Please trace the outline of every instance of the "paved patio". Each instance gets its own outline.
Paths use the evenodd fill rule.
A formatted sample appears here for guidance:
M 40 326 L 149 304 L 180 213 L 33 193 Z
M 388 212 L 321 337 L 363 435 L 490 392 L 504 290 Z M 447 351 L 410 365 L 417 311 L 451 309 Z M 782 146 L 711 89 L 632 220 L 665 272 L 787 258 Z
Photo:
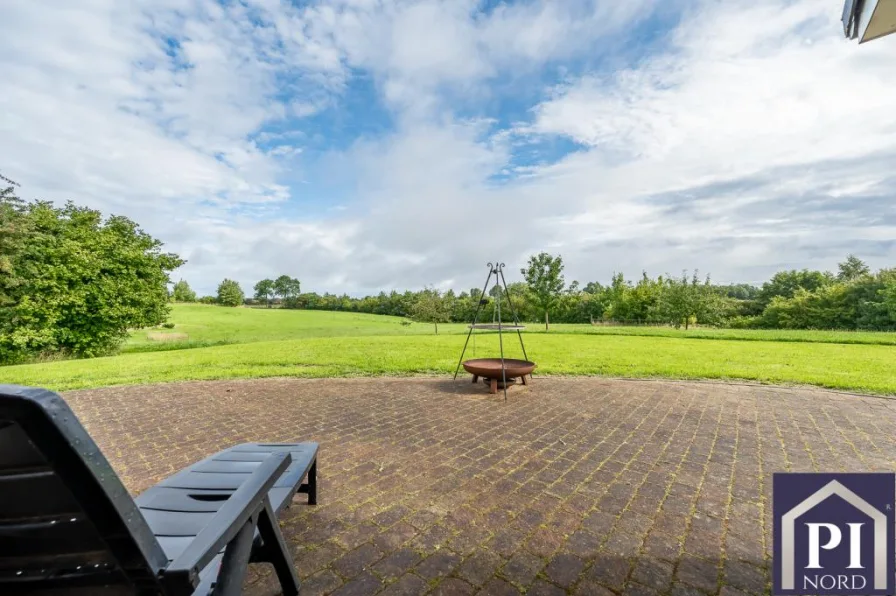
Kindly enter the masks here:
M 720 594 L 766 593 L 770 582 L 771 474 L 776 471 L 893 471 L 896 458 L 896 401 L 811 390 L 735 385 L 594 379 L 537 379 L 529 388 L 512 388 L 507 403 L 486 394 L 482 385 L 418 379 L 288 380 L 189 383 L 68 393 L 67 398 L 131 490 L 137 493 L 181 467 L 239 441 L 320 441 L 320 506 L 296 503 L 281 524 L 304 583 L 303 595 L 430 594 Z M 245 588 L 248 594 L 279 594 L 270 566 L 255 565 Z

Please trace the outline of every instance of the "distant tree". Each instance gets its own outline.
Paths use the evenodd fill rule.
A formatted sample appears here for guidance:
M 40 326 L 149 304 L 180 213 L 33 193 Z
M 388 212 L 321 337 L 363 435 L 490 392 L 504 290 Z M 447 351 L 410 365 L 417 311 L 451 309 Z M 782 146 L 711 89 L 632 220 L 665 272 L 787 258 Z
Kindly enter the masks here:
M 272 302 L 275 293 L 275 282 L 270 279 L 263 279 L 255 284 L 254 289 L 254 296 L 256 300 L 265 301 L 270 309 Z
M 432 288 L 427 288 L 418 294 L 416 301 L 410 306 L 410 314 L 411 318 L 419 322 L 434 323 L 435 334 L 438 334 L 438 323 L 445 323 L 450 321 L 451 306 L 441 293 L 437 290 Z
M 58 208 L 48 201 L 23 204 L 7 192 L 0 202 L 0 240 L 4 273 L 0 278 L 0 363 L 20 361 L 37 355 L 59 353 L 82 357 L 101 355 L 114 351 L 128 335 L 129 329 L 157 325 L 165 321 L 168 311 L 169 272 L 185 263 L 177 255 L 161 252 L 161 243 L 144 232 L 131 220 L 116 215 L 104 219 L 100 212 L 70 203 Z
M 708 277 L 703 284 L 698 280 L 698 274 L 696 270 L 689 281 L 686 270 L 680 278 L 667 277 L 659 297 L 658 306 L 658 312 L 663 319 L 677 328 L 683 324 L 687 330 L 691 323 L 704 318 L 715 318 L 718 302 L 710 299 L 712 289 Z M 712 312 L 707 312 L 710 306 L 714 308 Z
M 296 298 L 301 294 L 301 285 L 299 280 L 285 275 L 280 275 L 273 283 L 273 289 L 275 294 L 281 298 L 285 306 L 292 308 L 296 308 Z
M 206 295 L 199 298 L 198 301 L 199 302 L 203 304 L 216 304 L 217 302 L 217 297 L 215 296 Z
M 838 264 L 838 269 L 837 280 L 843 282 L 850 282 L 870 274 L 870 269 L 866 263 L 854 255 L 850 254 L 845 261 Z
M 795 270 L 776 272 L 768 282 L 764 283 L 757 297 L 757 301 L 762 309 L 769 304 L 773 297 L 792 298 L 800 288 L 811 292 L 819 288 L 829 285 L 834 282 L 834 277 L 829 273 L 804 269 L 800 271 Z
M 173 286 L 172 297 L 175 302 L 196 302 L 197 298 L 196 294 L 185 280 L 180 280 Z
M 591 294 L 596 294 L 600 293 L 604 289 L 602 285 L 598 282 L 588 282 L 583 289 L 583 292 Z
M 562 272 L 564 268 L 561 255 L 555 257 L 542 252 L 529 258 L 526 268 L 520 269 L 528 285 L 533 300 L 539 309 L 543 313 L 546 331 L 549 330 L 549 312 L 555 304 L 563 290 L 565 284 Z
M 750 284 L 741 283 L 739 284 L 732 284 L 715 286 L 722 295 L 739 300 L 751 300 L 756 298 L 760 292 L 760 288 Z
M 244 292 L 236 281 L 228 279 L 224 279 L 218 287 L 217 292 L 217 303 L 223 306 L 235 307 L 243 304 L 244 300 Z

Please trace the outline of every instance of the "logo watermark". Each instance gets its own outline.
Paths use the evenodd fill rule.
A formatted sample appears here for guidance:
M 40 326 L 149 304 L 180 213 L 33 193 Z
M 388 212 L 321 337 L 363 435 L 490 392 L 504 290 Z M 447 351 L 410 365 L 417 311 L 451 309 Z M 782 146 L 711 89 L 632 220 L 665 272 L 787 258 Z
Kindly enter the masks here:
M 894 517 L 893 505 L 896 500 L 896 473 L 776 473 L 773 477 L 774 553 L 774 594 L 867 595 L 894 594 Z

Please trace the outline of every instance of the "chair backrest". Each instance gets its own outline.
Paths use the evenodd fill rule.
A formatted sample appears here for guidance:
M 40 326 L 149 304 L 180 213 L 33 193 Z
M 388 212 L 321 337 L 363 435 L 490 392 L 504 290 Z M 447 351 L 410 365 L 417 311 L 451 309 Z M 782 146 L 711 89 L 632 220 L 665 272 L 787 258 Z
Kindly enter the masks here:
M 168 560 L 137 507 L 106 459 L 61 396 L 46 390 L 0 384 L 0 594 L 161 594 L 158 572 L 167 565 Z

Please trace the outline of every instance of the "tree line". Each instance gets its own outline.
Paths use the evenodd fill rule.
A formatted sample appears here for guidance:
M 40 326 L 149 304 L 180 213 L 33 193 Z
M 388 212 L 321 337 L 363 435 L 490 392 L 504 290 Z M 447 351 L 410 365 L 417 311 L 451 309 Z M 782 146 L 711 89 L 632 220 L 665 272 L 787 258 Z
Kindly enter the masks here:
M 563 258 L 542 252 L 531 257 L 520 272 L 524 281 L 508 284 L 508 295 L 503 297 L 501 288 L 493 287 L 479 313 L 480 321 L 496 318 L 497 299 L 503 298 L 502 320 L 511 320 L 510 304 L 522 322 L 542 322 L 547 330 L 551 323 L 666 325 L 687 328 L 693 325 L 746 328 L 896 330 L 896 267 L 872 272 L 860 258 L 849 254 L 835 272 L 794 270 L 780 271 L 760 286 L 745 284 L 713 284 L 709 276 L 701 277 L 697 271 L 651 277 L 645 272 L 637 279 L 626 279 L 622 273 L 615 273 L 607 285 L 594 281 L 582 285 L 577 281 L 565 284 Z M 343 311 L 408 317 L 436 325 L 451 322 L 471 322 L 483 298 L 481 288 L 458 292 L 426 288 L 420 291 L 386 292 L 360 298 L 329 293 L 300 292 L 300 282 L 285 275 L 275 280 L 263 280 L 256 284 L 254 297 L 230 300 L 222 291 L 235 284 L 234 296 L 244 296 L 237 283 L 226 279 L 219 287 L 217 296 L 199 299 L 207 303 L 257 305 L 316 310 Z M 174 300 L 180 299 L 175 285 Z

